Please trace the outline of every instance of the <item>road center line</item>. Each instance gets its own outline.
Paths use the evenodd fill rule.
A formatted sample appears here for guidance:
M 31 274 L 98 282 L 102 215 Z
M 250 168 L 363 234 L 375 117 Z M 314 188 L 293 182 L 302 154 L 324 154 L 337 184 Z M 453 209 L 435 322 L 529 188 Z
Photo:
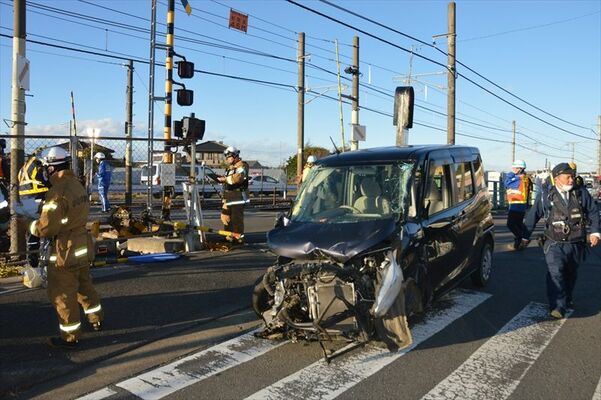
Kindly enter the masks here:
M 435 310 L 427 313 L 423 323 L 416 324 L 412 329 L 414 343 L 408 348 L 396 353 L 392 353 L 385 349 L 369 347 L 348 356 L 333 360 L 329 365 L 323 360 L 318 361 L 275 383 L 248 397 L 255 400 L 272 399 L 332 399 L 349 389 L 393 362 L 442 330 L 454 321 L 460 318 L 475 308 L 492 295 L 485 293 L 456 290 L 446 299 L 454 304 L 445 310 Z
M 549 311 L 547 305 L 538 303 L 530 303 L 491 338 L 487 341 L 460 366 L 422 398 L 422 400 L 457 399 L 507 399 L 517 387 L 521 380 L 565 322 L 566 319 L 555 321 L 549 320 Z

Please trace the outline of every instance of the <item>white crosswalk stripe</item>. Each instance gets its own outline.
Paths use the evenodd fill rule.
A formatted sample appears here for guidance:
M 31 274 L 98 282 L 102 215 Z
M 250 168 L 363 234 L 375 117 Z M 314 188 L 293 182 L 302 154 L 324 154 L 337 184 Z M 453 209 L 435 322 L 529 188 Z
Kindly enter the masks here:
M 507 399 L 518 385 L 522 378 L 537 359 L 566 320 L 550 321 L 548 315 L 548 306 L 540 303 L 530 303 L 498 332 L 474 353 L 456 370 L 422 398 L 422 400 L 473 399 Z
M 592 398 L 592 400 L 601 400 L 601 376 L 597 386 Z
M 338 360 L 334 360 L 330 365 L 321 360 L 316 362 L 262 390 L 248 397 L 248 399 L 301 399 L 305 400 L 316 399 L 332 399 L 349 389 L 364 379 L 376 373 L 443 329 L 454 321 L 460 318 L 489 298 L 490 294 L 482 293 L 456 291 L 448 299 L 454 303 L 452 307 L 426 316 L 425 321 L 412 327 L 412 332 L 414 343 L 408 348 L 396 353 L 391 353 L 384 349 L 370 347 L 360 352 Z
M 426 387 L 422 393 L 429 391 L 421 400 L 474 399 L 508 399 L 567 320 L 549 320 L 547 305 L 537 303 L 529 303 L 494 335 L 483 344 L 449 375 L 433 387 Z M 252 400 L 274 399 L 325 400 L 334 399 L 397 360 L 479 306 L 492 295 L 486 293 L 461 290 L 456 290 L 444 298 L 448 305 L 441 309 L 428 311 L 422 322 L 416 323 L 412 328 L 414 343 L 409 348 L 393 354 L 387 350 L 370 346 L 350 352 L 334 359 L 330 364 L 321 359 L 277 381 L 247 397 Z M 79 398 L 83 400 L 96 400 L 132 394 L 144 400 L 153 400 L 167 397 L 180 390 L 203 381 L 231 368 L 244 368 L 243 364 L 287 343 L 255 338 L 251 332 L 113 385 Z M 601 378 L 591 399 L 601 400 Z
M 160 399 L 172 393 L 240 364 L 250 360 L 286 343 L 254 338 L 254 332 L 250 332 L 202 351 L 186 357 L 169 364 L 116 384 L 116 386 L 146 400 Z M 104 388 L 79 399 L 101 399 L 109 397 L 116 392 L 108 388 Z
M 215 346 L 167 365 L 127 380 L 116 385 L 145 400 L 153 400 L 162 398 L 174 392 L 235 366 L 250 360 L 286 343 L 265 340 L 254 337 L 252 332 Z

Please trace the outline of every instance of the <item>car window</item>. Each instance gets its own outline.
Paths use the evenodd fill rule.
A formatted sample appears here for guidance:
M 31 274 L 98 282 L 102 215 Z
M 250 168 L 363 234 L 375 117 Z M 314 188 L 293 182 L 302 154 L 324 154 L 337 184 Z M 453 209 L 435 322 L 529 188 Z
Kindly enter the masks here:
M 426 193 L 424 197 L 424 204 L 423 206 L 429 210 L 429 214 L 431 215 L 451 207 L 454 203 L 452 194 L 451 165 L 445 164 L 437 165 L 437 162 L 432 161 L 430 162 Z
M 471 167 L 469 162 L 463 162 L 455 164 L 455 172 L 456 186 L 457 190 L 456 193 L 457 197 L 455 201 L 460 202 L 470 199 L 474 195 L 473 182 L 472 176 Z
M 277 183 L 277 179 L 276 181 L 274 178 L 267 176 L 264 177 L 265 182 L 273 183 Z

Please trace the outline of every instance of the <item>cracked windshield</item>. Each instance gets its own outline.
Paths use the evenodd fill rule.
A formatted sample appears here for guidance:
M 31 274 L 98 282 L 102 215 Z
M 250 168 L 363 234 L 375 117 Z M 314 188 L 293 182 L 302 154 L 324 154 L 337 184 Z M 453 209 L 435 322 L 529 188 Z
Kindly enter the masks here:
M 405 203 L 407 183 L 410 178 L 413 166 L 413 162 L 396 162 L 387 164 L 352 166 L 338 166 L 334 167 L 318 166 L 312 168 L 306 181 L 303 185 L 293 208 L 291 217 L 292 221 L 303 222 L 334 223 L 348 223 L 361 221 L 393 218 L 397 219 L 405 213 Z

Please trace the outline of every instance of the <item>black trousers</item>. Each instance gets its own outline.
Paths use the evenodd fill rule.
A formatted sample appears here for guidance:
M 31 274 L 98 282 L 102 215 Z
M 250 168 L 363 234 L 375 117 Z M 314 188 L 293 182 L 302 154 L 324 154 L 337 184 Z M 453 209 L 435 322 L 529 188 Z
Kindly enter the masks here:
M 524 232 L 526 231 L 526 227 L 523 222 L 525 214 L 525 211 L 515 211 L 509 210 L 507 220 L 507 225 L 508 229 L 512 232 L 515 238 L 515 243 L 519 244 L 524 236 Z

